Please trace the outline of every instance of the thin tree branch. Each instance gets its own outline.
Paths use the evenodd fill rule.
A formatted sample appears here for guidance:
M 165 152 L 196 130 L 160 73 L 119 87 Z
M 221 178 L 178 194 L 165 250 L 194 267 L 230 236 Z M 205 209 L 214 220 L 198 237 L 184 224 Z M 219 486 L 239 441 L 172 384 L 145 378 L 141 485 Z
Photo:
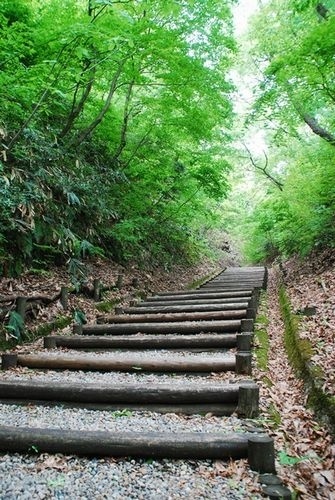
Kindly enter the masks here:
M 147 140 L 155 125 L 156 124 L 152 124 L 148 129 L 143 136 L 138 142 L 135 147 L 130 158 L 125 162 L 124 162 L 122 166 L 122 170 L 126 170 L 134 159 L 136 155 L 139 150 L 147 141 Z
M 133 80 L 129 83 L 125 99 L 124 109 L 123 120 L 121 128 L 120 139 L 119 144 L 113 156 L 113 160 L 116 162 L 120 156 L 122 152 L 126 146 L 127 142 L 127 133 L 130 115 L 131 113 L 129 109 L 132 96 L 132 93 L 135 81 Z
M 196 194 L 200 191 L 201 187 L 200 185 L 193 193 L 192 191 L 192 193 L 186 200 L 176 207 L 176 208 L 173 212 L 173 214 L 177 214 L 181 209 L 184 206 L 192 200 Z M 168 216 L 158 221 L 162 224 L 171 219 L 171 215 Z
M 95 67 L 92 68 L 90 77 L 83 90 L 81 97 L 78 102 L 76 102 L 80 86 L 80 81 L 78 81 L 76 87 L 75 91 L 73 95 L 72 106 L 65 125 L 59 134 L 59 137 L 62 138 L 72 129 L 73 124 L 78 117 L 82 112 L 92 89 L 94 81 L 96 69 Z
M 71 47 L 71 45 L 76 43 L 78 36 L 77 36 L 67 44 L 62 47 L 59 52 L 56 60 L 53 64 L 49 72 L 48 78 L 51 77 L 58 63 L 60 64 L 60 68 L 55 74 L 53 80 L 49 84 L 43 91 L 38 101 L 32 110 L 30 114 L 21 127 L 12 138 L 6 147 L 4 148 L 8 151 L 10 151 L 27 126 L 28 126 L 47 97 L 49 93 L 52 88 L 57 82 L 64 67 L 65 67 L 68 57 L 63 63 L 59 63 L 64 52 Z
M 121 74 L 124 65 L 126 61 L 126 57 L 120 61 L 119 65 L 111 81 L 109 90 L 108 95 L 104 104 L 102 108 L 96 117 L 84 130 L 80 132 L 74 140 L 70 142 L 70 146 L 79 146 L 93 131 L 101 122 L 109 109 L 117 86 L 117 82 Z
M 263 153 L 265 157 L 265 165 L 263 166 L 258 165 L 254 159 L 251 152 L 244 142 L 242 143 L 244 147 L 248 154 L 248 157 L 250 161 L 254 168 L 260 171 L 272 182 L 273 182 L 280 191 L 283 191 L 283 183 L 279 181 L 270 174 L 267 169 L 268 165 L 268 158 L 264 150 Z

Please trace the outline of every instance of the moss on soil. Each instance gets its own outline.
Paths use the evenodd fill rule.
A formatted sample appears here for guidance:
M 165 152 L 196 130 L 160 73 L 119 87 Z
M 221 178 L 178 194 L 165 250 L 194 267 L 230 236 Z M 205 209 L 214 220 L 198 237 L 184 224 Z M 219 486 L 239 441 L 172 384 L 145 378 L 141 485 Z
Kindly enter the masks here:
M 96 304 L 95 306 L 96 308 L 99 312 L 108 313 L 112 311 L 116 305 L 120 303 L 120 299 L 111 299 L 109 300 L 103 301 Z
M 35 330 L 26 330 L 21 340 L 22 341 L 17 342 L 17 340 L 13 339 L 6 340 L 5 330 L 0 331 L 0 351 L 10 350 L 17 346 L 27 342 L 32 342 L 40 338 L 50 334 L 54 331 L 63 329 L 71 323 L 72 318 L 67 316 L 60 316 L 52 321 L 41 325 Z
M 195 289 L 206 283 L 208 281 L 214 278 L 219 274 L 225 270 L 225 268 L 221 269 L 223 270 L 217 271 L 216 271 L 208 275 L 193 281 L 189 284 L 187 285 L 186 290 L 190 290 Z
M 263 371 L 268 371 L 268 355 L 270 347 L 269 334 L 268 336 L 267 328 L 269 321 L 266 315 L 263 313 L 257 315 L 256 319 L 255 324 L 254 334 L 257 341 L 255 351 L 256 359 L 256 363 L 258 368 Z M 261 378 L 266 385 L 271 386 L 272 384 L 271 380 L 265 376 Z M 266 303 L 265 296 L 263 293 L 261 297 L 262 306 L 266 309 Z
M 284 341 L 289 360 L 297 375 L 304 381 L 308 396 L 308 402 L 315 412 L 316 416 L 328 425 L 331 433 L 335 436 L 335 398 L 322 389 L 323 382 L 320 378 L 322 371 L 318 366 L 312 363 L 311 358 L 313 354 L 313 348 L 311 343 L 306 339 L 299 339 L 299 320 L 297 316 L 292 313 L 291 305 L 284 286 L 281 286 L 279 293 L 279 298 L 282 315 L 285 326 L 285 330 Z

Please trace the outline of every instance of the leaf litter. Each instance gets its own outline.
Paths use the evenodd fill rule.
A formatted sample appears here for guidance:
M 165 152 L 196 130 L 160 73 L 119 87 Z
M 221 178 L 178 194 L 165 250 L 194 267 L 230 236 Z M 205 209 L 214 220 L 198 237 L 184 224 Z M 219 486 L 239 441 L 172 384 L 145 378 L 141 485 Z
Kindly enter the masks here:
M 279 280 L 278 272 L 272 270 L 269 274 L 269 279 L 267 297 L 267 307 L 261 312 L 267 316 L 269 323 L 267 327 L 270 342 L 268 370 L 263 371 L 255 367 L 254 374 L 261 383 L 261 415 L 265 417 L 263 423 L 275 440 L 275 446 L 277 453 L 276 467 L 279 475 L 287 486 L 297 493 L 302 500 L 335 500 L 334 477 L 335 463 L 334 446 L 330 435 L 327 430 L 318 423 L 312 411 L 306 407 L 306 398 L 302 381 L 298 380 L 288 362 L 283 341 L 284 326 L 282 322 L 278 298 Z M 303 285 L 289 287 L 291 292 L 290 296 L 295 308 L 301 308 L 311 303 L 316 303 L 316 299 L 312 294 L 312 289 L 305 280 Z M 309 290 L 308 300 L 301 299 L 300 288 Z M 275 410 L 277 418 L 273 418 Z M 296 291 L 295 295 L 292 290 Z

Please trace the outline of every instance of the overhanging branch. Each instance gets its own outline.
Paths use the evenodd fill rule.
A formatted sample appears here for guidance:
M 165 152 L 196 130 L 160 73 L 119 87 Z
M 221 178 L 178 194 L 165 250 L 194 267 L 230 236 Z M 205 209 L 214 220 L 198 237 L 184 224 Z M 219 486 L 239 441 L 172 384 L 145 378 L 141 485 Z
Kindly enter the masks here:
M 273 182 L 280 191 L 283 191 L 283 183 L 281 182 L 275 178 L 269 173 L 267 169 L 268 165 L 268 158 L 264 150 L 263 153 L 265 158 L 265 162 L 264 166 L 258 165 L 253 157 L 251 152 L 244 142 L 243 145 L 248 154 L 248 157 L 251 163 L 255 169 L 260 171 L 272 182 Z

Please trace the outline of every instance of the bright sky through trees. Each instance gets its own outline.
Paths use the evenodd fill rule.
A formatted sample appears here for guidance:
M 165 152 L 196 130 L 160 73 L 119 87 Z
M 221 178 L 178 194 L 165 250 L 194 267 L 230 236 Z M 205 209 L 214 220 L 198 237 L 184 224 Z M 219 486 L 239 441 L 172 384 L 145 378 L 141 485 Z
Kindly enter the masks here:
M 236 74 L 234 80 L 240 92 L 234 109 L 241 112 L 237 132 L 242 140 L 249 146 L 252 154 L 243 162 L 236 160 L 236 168 L 253 169 L 256 181 L 244 198 L 249 199 L 248 206 L 235 207 L 234 226 L 240 225 L 238 232 L 248 244 L 247 255 L 254 260 L 271 259 L 295 254 L 305 255 L 316 249 L 334 245 L 335 238 L 334 234 L 335 192 L 334 188 L 335 164 L 334 154 L 335 138 L 334 52 L 335 0 L 268 0 L 259 2 L 259 8 L 254 18 L 250 20 L 250 30 L 245 30 L 246 18 L 251 9 L 251 2 L 241 2 L 235 13 L 236 33 L 240 33 L 240 60 L 236 64 Z M 266 158 L 258 149 L 257 134 L 263 134 L 267 144 Z
M 234 18 L 235 33 L 237 37 L 238 37 L 245 33 L 248 27 L 249 17 L 257 11 L 258 4 L 258 0 L 240 0 L 236 6 L 234 6 L 232 10 Z

